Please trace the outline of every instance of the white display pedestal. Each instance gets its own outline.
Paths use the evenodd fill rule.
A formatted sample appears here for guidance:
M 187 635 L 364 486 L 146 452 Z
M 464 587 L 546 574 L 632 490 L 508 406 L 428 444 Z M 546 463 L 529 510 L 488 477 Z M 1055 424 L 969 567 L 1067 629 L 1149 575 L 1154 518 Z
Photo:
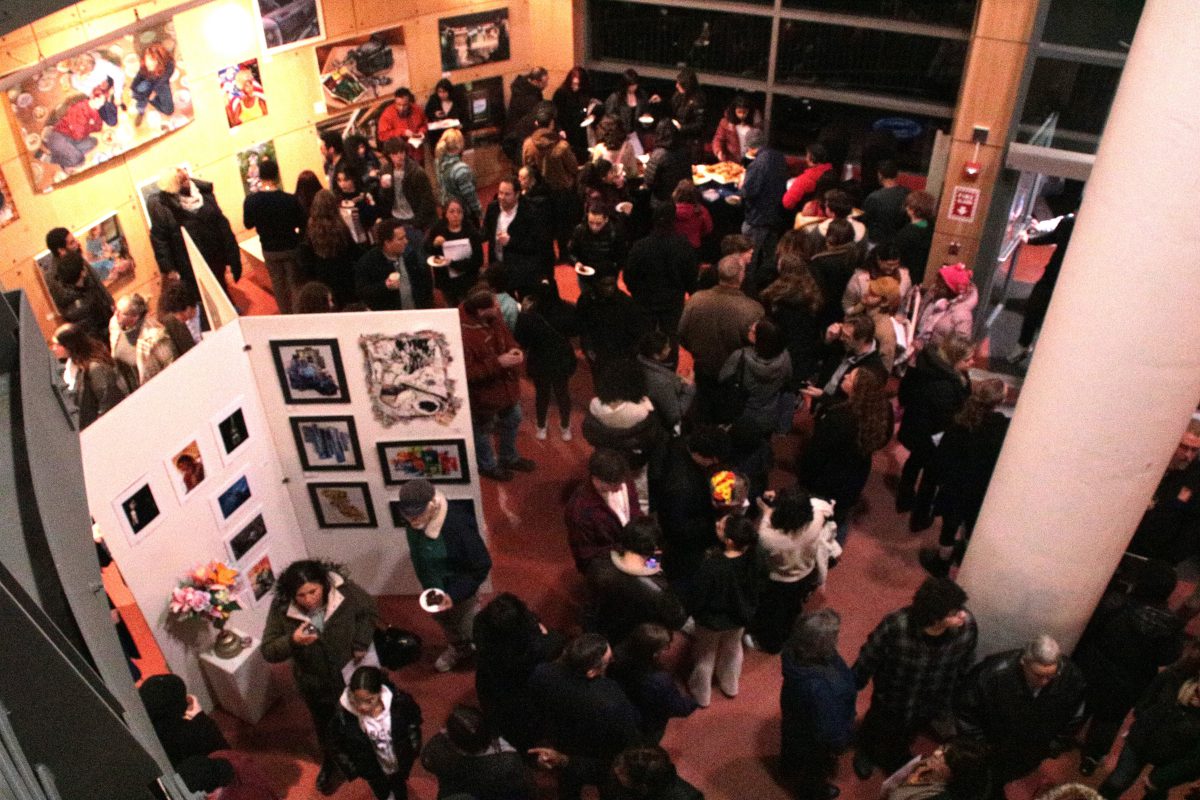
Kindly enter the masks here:
M 254 638 L 250 645 L 235 657 L 227 659 L 219 658 L 210 651 L 202 653 L 199 657 L 201 669 L 217 704 L 225 711 L 250 724 L 255 724 L 260 720 L 278 694 L 272 680 L 271 671 L 260 652 L 261 640 Z

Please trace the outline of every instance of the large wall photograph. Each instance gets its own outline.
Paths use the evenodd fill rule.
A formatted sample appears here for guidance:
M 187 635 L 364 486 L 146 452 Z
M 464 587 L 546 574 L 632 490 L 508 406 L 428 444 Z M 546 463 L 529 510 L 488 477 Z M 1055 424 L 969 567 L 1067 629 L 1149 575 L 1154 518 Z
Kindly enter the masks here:
M 321 44 L 314 48 L 320 79 L 327 108 L 332 111 L 371 101 L 391 98 L 395 89 L 410 86 L 409 64 L 403 28 L 398 26 L 364 35 Z
M 24 143 L 34 191 L 43 192 L 120 154 L 161 137 L 193 121 L 193 111 L 186 70 L 175 36 L 173 19 L 134 29 L 121 36 L 96 41 L 85 50 L 5 85 L 10 105 Z

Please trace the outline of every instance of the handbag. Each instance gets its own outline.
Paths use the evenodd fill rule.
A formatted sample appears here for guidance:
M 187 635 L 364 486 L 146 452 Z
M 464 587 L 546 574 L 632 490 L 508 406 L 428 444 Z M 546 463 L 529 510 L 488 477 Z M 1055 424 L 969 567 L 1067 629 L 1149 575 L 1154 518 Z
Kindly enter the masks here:
M 381 665 L 390 670 L 397 670 L 419 660 L 421 651 L 422 641 L 418 635 L 410 631 L 394 626 L 388 626 L 384 628 L 377 628 L 374 634 L 374 640 L 377 654 Z
M 737 367 L 732 375 L 719 383 L 721 401 L 717 406 L 715 413 L 718 422 L 722 424 L 728 424 L 733 422 L 741 416 L 748 400 L 749 393 L 746 383 L 746 355 L 744 347 L 740 352 Z

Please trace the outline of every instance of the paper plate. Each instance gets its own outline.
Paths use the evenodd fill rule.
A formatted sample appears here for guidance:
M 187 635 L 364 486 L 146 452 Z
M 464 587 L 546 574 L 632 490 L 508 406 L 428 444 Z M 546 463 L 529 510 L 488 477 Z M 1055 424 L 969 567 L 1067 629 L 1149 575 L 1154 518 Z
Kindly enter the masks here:
M 652 115 L 647 114 L 639 117 L 637 121 L 643 125 L 649 125 L 653 123 L 654 119 Z
M 431 613 L 437 613 L 440 609 L 440 604 L 432 604 L 429 599 L 432 593 L 443 594 L 440 590 L 430 588 L 424 591 L 419 596 L 419 604 L 422 610 Z
M 576 273 L 581 276 L 588 277 L 595 275 L 595 269 L 586 265 L 578 264 L 575 268 Z
M 580 128 L 586 128 L 594 124 L 595 120 L 594 116 L 587 116 L 580 124 Z
M 428 266 L 435 268 L 441 268 L 446 267 L 449 262 L 444 257 L 438 256 L 430 256 L 427 260 Z
M 629 215 L 633 209 L 633 204 L 628 201 L 623 201 L 615 205 L 615 210 L 623 214 Z

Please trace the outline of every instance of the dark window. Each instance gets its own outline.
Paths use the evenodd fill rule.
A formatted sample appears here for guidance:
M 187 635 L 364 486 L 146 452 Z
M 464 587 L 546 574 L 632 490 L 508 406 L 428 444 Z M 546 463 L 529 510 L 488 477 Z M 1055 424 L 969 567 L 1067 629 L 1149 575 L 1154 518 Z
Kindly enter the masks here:
M 1072 144 L 1071 132 L 1100 136 L 1103 129 L 1121 74 L 1120 68 L 1078 63 L 1046 58 L 1037 58 L 1022 115 L 1022 125 L 1039 125 L 1053 112 L 1059 112 L 1057 131 L 1064 132 L 1054 136 L 1054 146 L 1094 153 L 1095 141 L 1087 139 Z
M 899 21 L 956 27 L 965 30 L 969 29 L 973 20 L 975 5 L 974 0 L 784 0 L 783 7 L 876 17 Z
M 781 20 L 776 79 L 778 83 L 819 86 L 825 88 L 869 92 L 887 95 L 925 99 L 953 105 L 956 101 L 965 61 L 968 42 L 860 28 L 817 24 L 790 20 Z
M 673 68 L 686 64 L 696 70 L 766 80 L 771 27 L 770 18 L 701 10 L 654 6 L 608 0 L 590 0 L 588 23 L 592 58 L 626 62 L 632 65 L 645 64 Z
M 1049 8 L 1042 38 L 1043 42 L 1077 46 L 1119 52 L 1126 50 L 1133 37 L 1144 6 L 1144 0 L 1053 0 Z

